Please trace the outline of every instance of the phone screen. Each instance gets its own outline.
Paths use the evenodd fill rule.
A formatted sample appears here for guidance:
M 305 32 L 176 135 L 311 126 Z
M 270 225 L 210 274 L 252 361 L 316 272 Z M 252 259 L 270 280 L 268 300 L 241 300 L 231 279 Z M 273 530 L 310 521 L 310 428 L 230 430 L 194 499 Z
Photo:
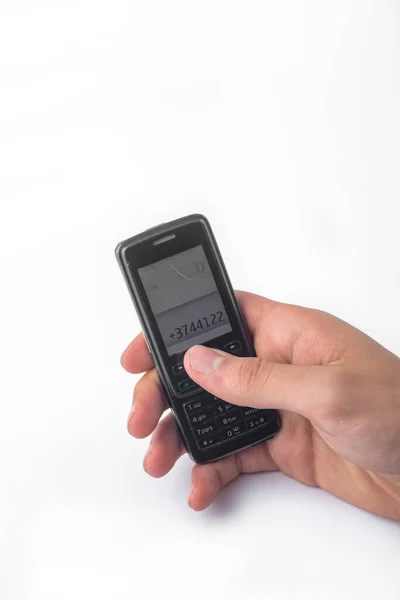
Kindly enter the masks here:
M 230 332 L 232 328 L 208 262 L 202 244 L 194 247 L 138 269 L 138 271 L 168 354 L 171 355 L 185 351 L 194 344 L 200 344 Z

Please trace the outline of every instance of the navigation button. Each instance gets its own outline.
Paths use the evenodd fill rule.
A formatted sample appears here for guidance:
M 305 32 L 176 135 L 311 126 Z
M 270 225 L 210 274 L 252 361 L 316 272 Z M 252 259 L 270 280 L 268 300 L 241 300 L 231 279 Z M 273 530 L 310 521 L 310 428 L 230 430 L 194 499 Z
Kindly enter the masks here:
M 198 385 L 193 381 L 189 379 L 185 379 L 178 384 L 178 387 L 179 391 L 184 392 L 194 388 Z
M 172 367 L 173 374 L 176 375 L 184 374 L 185 372 L 184 368 L 183 363 L 178 363 Z
M 239 340 L 235 340 L 225 345 L 225 350 L 228 352 L 235 353 L 239 352 L 242 348 L 242 345 L 240 341 Z

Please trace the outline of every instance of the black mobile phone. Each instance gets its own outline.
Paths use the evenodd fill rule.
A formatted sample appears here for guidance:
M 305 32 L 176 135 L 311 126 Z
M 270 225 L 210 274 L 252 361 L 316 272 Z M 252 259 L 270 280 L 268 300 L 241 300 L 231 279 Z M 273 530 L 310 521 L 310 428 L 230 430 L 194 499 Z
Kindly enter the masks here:
M 116 249 L 116 255 L 137 312 L 146 341 L 170 407 L 175 417 L 187 451 L 196 463 L 210 462 L 268 439 L 278 432 L 280 425 L 279 413 L 275 410 L 259 410 L 234 406 L 208 393 L 187 376 L 183 363 L 184 354 L 192 345 L 199 344 L 220 349 L 238 356 L 255 356 L 252 341 L 242 316 L 214 236 L 208 221 L 203 215 L 194 214 L 153 228 L 120 243 Z

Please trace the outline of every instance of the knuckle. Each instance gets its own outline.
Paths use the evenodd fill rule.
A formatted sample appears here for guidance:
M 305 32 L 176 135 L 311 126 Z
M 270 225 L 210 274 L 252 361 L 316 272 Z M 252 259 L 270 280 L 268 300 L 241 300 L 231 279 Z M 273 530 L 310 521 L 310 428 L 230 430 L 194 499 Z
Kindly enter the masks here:
M 320 416 L 324 421 L 341 421 L 347 419 L 353 408 L 351 400 L 354 375 L 343 369 L 335 367 L 329 367 L 325 373 L 324 392 L 324 401 L 321 405 Z
M 265 368 L 261 360 L 257 358 L 253 358 L 249 359 L 245 359 L 241 360 L 232 379 L 233 379 L 232 383 L 237 393 L 242 394 L 258 390 L 263 387 L 268 379 L 268 373 L 269 369 Z

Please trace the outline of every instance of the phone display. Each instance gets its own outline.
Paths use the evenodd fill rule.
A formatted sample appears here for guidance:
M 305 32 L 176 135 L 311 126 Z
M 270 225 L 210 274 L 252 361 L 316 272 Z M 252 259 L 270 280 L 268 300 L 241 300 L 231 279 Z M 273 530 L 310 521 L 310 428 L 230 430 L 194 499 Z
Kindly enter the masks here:
M 138 269 L 144 288 L 169 356 L 184 351 L 194 344 L 200 344 L 232 331 L 232 327 L 230 323 L 209 264 L 205 255 L 202 244 Z

